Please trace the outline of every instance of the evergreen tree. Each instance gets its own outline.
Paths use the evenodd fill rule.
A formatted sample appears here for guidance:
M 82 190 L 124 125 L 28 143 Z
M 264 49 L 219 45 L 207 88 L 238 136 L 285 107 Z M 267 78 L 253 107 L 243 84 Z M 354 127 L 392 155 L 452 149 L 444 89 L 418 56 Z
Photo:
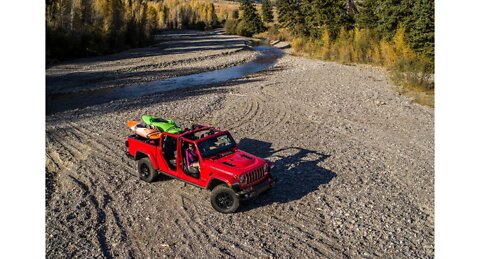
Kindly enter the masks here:
M 234 19 L 238 19 L 239 17 L 239 11 L 240 10 L 236 9 L 232 11 L 232 18 Z
M 323 29 L 324 21 L 320 21 L 320 19 L 315 18 L 319 18 L 315 13 L 321 10 L 314 10 L 314 8 L 312 8 L 313 0 L 301 0 L 300 9 L 300 13 L 301 13 L 303 17 L 303 21 L 304 29 L 302 34 L 314 37 L 319 36 L 315 34 L 318 28 L 319 31 Z
M 345 7 L 348 13 L 352 15 L 354 15 L 358 14 L 359 11 L 358 10 L 357 5 L 354 0 L 346 0 L 345 5 Z
M 288 29 L 295 34 L 302 34 L 302 35 L 306 34 L 304 21 L 304 17 L 300 9 L 301 6 L 299 1 L 295 0 L 277 0 L 276 4 L 278 11 L 278 16 L 279 22 L 281 26 Z
M 413 19 L 412 11 L 414 3 L 413 0 L 383 0 L 378 2 L 378 5 L 376 9 L 378 17 L 377 30 L 385 39 L 390 40 L 392 39 L 396 31 L 402 23 L 404 25 L 407 33 L 408 33 L 412 27 L 412 23 Z
M 305 18 L 305 24 L 308 34 L 309 35 L 316 38 L 320 38 L 324 30 L 326 29 L 330 32 L 332 37 L 335 38 L 339 33 L 341 28 L 349 29 L 353 28 L 354 22 L 352 14 L 348 11 L 344 0 L 302 0 L 301 6 L 301 10 Z
M 268 23 L 273 21 L 273 13 L 272 6 L 270 0 L 264 0 L 263 2 L 261 12 L 262 10 L 262 17 L 264 22 Z
M 427 58 L 428 57 L 432 62 L 434 58 L 434 1 L 430 0 L 418 0 L 415 4 L 413 9 L 414 25 L 410 30 L 409 38 L 412 45 L 416 52 L 424 54 Z
M 246 36 L 251 36 L 254 34 L 262 32 L 266 29 L 265 28 L 258 14 L 257 13 L 255 8 L 252 3 L 248 0 L 241 0 L 240 5 L 240 10 L 243 11 L 242 22 L 242 26 L 238 25 L 237 28 L 240 27 L 242 28 L 242 32 L 244 32 L 240 34 Z
M 358 9 L 359 13 L 356 16 L 356 24 L 361 28 L 375 29 L 378 25 L 379 18 L 377 15 L 377 9 L 379 4 L 379 0 L 362 0 L 362 1 L 358 3 Z

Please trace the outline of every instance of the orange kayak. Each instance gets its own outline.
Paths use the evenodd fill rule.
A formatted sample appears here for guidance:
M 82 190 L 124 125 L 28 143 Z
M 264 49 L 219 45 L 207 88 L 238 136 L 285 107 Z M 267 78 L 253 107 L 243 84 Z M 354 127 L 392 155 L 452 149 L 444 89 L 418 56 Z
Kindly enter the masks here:
M 144 125 L 139 122 L 130 120 L 128 121 L 127 122 L 127 126 L 133 131 L 137 134 L 145 138 L 152 139 L 159 139 L 161 135 L 161 132 L 157 131 L 159 130 L 149 128 L 145 125 Z

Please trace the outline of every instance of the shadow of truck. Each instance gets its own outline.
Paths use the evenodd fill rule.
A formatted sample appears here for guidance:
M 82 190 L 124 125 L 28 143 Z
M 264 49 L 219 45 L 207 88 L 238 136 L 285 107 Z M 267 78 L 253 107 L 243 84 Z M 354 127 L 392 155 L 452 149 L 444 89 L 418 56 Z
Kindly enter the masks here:
M 318 189 L 321 185 L 329 183 L 337 175 L 333 172 L 320 166 L 320 164 L 330 156 L 328 155 L 298 147 L 288 147 L 275 150 L 272 148 L 272 144 L 264 141 L 247 138 L 243 138 L 239 143 L 239 148 L 254 155 L 264 158 L 268 158 L 274 160 L 274 168 L 272 174 L 276 181 L 276 185 L 268 193 L 268 195 L 261 195 L 261 197 L 244 205 L 244 210 L 247 210 L 273 203 L 285 203 L 297 200 Z

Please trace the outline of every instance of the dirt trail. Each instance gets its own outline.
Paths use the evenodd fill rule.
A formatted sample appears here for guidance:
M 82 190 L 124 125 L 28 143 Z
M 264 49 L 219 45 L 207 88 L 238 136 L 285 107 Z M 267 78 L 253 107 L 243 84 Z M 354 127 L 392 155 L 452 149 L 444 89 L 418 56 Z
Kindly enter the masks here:
M 366 66 L 348 66 L 286 55 L 270 70 L 222 85 L 203 87 L 114 102 L 47 116 L 46 129 L 46 169 L 48 174 L 46 220 L 46 257 L 197 257 L 214 258 L 218 257 L 261 258 L 267 257 L 298 258 L 325 257 L 329 258 L 368 257 L 434 257 L 434 110 L 411 102 L 395 93 L 383 70 Z M 124 155 L 124 141 L 129 132 L 125 124 L 128 119 L 137 119 L 143 114 L 153 114 L 177 120 L 183 126 L 199 123 L 229 129 L 245 151 L 275 161 L 277 186 L 267 194 L 245 204 L 238 213 L 229 215 L 216 213 L 210 206 L 208 192 L 175 180 L 162 180 L 150 184 L 140 181 L 136 173 L 136 164 Z

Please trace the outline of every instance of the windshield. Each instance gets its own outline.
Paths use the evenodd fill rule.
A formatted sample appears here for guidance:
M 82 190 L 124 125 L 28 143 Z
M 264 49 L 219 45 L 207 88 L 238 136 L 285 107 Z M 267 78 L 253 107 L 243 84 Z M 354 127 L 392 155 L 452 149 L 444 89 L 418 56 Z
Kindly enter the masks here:
M 228 134 L 224 134 L 200 142 L 198 143 L 198 147 L 202 157 L 207 157 L 219 154 L 219 153 L 227 151 L 235 146 L 235 143 L 232 137 Z

